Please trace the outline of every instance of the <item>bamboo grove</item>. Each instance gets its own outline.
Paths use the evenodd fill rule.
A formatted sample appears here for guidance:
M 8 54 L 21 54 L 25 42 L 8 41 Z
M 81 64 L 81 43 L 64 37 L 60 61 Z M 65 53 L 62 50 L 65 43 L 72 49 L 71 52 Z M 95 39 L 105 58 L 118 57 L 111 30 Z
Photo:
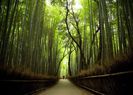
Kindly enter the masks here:
M 85 69 L 89 69 L 92 64 L 110 64 L 111 60 L 113 60 L 118 55 L 123 54 L 127 54 L 133 50 L 133 0 L 0 0 L 0 62 L 1 66 L 5 65 L 14 69 L 20 70 L 24 72 L 32 72 L 36 74 L 46 74 L 55 76 L 59 74 L 60 70 L 60 66 L 65 56 L 68 60 L 68 75 L 76 75 L 81 71 Z

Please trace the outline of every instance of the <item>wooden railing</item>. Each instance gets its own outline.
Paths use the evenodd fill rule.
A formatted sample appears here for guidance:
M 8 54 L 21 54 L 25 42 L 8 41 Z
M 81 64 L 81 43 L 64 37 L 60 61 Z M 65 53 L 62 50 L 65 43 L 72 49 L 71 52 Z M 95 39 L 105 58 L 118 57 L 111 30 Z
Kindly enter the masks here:
M 93 76 L 81 77 L 76 77 L 70 78 L 71 81 L 79 86 L 84 88 L 90 91 L 91 91 L 97 95 L 133 95 L 133 71 L 129 71 L 125 72 L 122 72 L 110 74 L 100 75 Z
M 44 79 L 42 80 L 0 80 L 0 93 L 3 93 L 3 95 L 32 95 L 32 93 L 36 93 L 34 92 L 38 91 L 42 89 L 45 89 L 55 84 L 58 80 L 56 79 Z

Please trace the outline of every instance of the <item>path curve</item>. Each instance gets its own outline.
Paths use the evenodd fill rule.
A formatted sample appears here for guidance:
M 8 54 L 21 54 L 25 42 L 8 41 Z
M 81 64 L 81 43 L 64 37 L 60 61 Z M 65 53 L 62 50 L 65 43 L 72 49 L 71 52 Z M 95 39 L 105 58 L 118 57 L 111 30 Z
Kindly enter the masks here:
M 64 79 L 60 79 L 62 80 L 58 80 L 60 81 L 54 86 L 44 91 L 42 91 L 36 94 L 37 95 L 95 95 L 83 89 L 76 86 L 69 81 L 70 80 Z

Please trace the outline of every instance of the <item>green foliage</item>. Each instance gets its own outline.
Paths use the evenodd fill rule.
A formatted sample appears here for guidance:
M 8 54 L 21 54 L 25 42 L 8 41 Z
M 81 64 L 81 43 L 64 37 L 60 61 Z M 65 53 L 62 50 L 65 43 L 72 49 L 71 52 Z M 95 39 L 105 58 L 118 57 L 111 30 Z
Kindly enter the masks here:
M 34 73 L 40 74 L 59 75 L 61 70 L 64 73 L 60 74 L 62 75 L 70 73 L 65 70 L 71 71 L 72 75 L 78 74 L 81 70 L 89 68 L 91 64 L 97 63 L 98 64 L 105 64 L 110 62 L 117 54 L 122 53 L 128 53 L 132 51 L 133 47 L 133 26 L 132 22 L 133 20 L 132 8 L 133 10 L 132 4 L 132 0 L 120 0 L 62 0 L 5 0 L 1 0 L 0 3 L 0 63 L 6 65 L 12 68 L 19 67 L 23 66 L 23 71 L 27 69 Z M 63 66 L 63 58 L 65 61 L 68 57 L 68 64 Z

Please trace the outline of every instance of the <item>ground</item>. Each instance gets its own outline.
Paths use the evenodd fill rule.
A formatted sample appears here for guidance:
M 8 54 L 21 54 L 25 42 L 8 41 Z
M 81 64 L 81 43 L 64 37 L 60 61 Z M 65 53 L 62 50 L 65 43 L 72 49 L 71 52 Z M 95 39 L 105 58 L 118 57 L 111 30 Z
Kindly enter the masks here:
M 95 95 L 83 89 L 76 86 L 69 81 L 70 80 L 64 79 L 60 79 L 62 80 L 58 80 L 60 81 L 54 86 L 44 91 L 39 92 L 33 95 Z

